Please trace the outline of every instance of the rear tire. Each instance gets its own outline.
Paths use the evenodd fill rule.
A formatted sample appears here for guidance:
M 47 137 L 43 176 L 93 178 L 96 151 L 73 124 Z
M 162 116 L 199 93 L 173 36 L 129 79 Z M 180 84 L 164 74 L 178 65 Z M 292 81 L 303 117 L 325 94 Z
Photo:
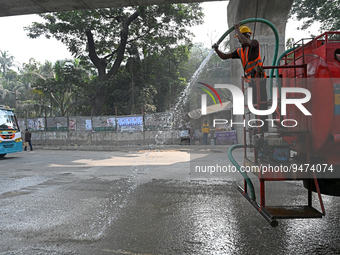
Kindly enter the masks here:
M 0 154 L 0 158 L 4 157 L 6 154 Z

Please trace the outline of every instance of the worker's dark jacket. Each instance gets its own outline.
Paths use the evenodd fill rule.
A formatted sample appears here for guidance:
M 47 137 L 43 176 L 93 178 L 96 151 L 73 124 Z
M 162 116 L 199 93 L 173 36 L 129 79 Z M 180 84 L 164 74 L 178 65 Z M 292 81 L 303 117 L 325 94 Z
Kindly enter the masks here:
M 29 132 L 25 132 L 25 142 L 32 140 L 31 139 L 31 133 Z

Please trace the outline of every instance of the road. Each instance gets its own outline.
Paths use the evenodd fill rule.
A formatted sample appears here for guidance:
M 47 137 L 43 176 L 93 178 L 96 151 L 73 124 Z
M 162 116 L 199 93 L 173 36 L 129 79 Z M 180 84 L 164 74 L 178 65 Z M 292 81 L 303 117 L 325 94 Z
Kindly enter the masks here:
M 327 215 L 321 219 L 281 220 L 277 228 L 272 228 L 241 195 L 236 189 L 238 185 L 243 185 L 240 173 L 230 171 L 219 173 L 195 172 L 198 166 L 211 165 L 230 165 L 225 149 L 181 149 L 173 150 L 158 150 L 104 152 L 48 150 L 40 150 L 10 154 L 0 160 L 0 254 L 144 254 L 340 254 L 339 227 L 340 197 L 323 196 Z M 275 182 L 266 184 L 267 204 L 307 204 L 306 191 L 300 182 Z M 234 153 L 238 162 L 242 163 L 242 150 Z M 317 207 L 317 197 L 314 193 L 313 200 Z M 257 180 L 252 178 L 257 187 Z

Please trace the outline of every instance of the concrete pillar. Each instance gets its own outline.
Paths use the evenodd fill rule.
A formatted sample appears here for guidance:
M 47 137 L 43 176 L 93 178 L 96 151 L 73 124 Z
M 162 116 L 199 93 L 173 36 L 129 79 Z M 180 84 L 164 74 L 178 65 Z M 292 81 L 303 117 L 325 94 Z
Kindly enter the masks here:
M 294 0 L 288 0 L 284 1 L 280 0 L 230 0 L 227 10 L 228 22 L 228 26 L 231 27 L 236 23 L 243 20 L 256 17 L 265 19 L 271 22 L 277 29 L 279 36 L 279 47 L 278 58 L 285 50 L 285 34 L 286 24 L 291 6 Z M 264 65 L 268 66 L 272 65 L 275 47 L 275 36 L 272 30 L 268 25 L 258 22 L 257 22 L 255 28 L 255 23 L 250 23 L 246 24 L 253 32 L 255 36 L 254 38 L 260 42 L 262 48 L 260 48 L 262 60 L 265 58 Z M 232 80 L 237 86 L 241 87 L 241 78 L 244 74 L 242 65 L 240 60 L 231 60 L 231 76 Z M 230 34 L 231 38 L 230 46 L 232 51 L 241 46 L 240 45 L 236 37 L 234 40 L 235 30 Z M 236 126 L 238 142 L 243 144 L 243 129 L 241 125 Z M 235 116 L 233 121 L 242 122 L 243 116 Z M 266 73 L 269 74 L 269 69 Z M 256 13 L 256 8 L 257 10 L 257 16 Z

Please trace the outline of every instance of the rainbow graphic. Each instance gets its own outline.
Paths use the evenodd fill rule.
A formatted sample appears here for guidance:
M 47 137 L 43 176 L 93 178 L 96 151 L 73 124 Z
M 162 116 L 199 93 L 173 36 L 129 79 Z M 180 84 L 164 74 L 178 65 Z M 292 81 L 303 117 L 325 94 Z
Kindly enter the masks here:
M 205 86 L 215 93 L 215 94 L 219 100 L 219 101 L 222 107 L 222 102 L 220 97 L 219 95 L 213 87 L 207 84 L 200 82 L 195 82 L 201 84 Z M 213 100 L 215 105 L 217 104 L 216 101 L 211 92 L 204 88 L 198 87 L 196 87 L 206 92 Z

